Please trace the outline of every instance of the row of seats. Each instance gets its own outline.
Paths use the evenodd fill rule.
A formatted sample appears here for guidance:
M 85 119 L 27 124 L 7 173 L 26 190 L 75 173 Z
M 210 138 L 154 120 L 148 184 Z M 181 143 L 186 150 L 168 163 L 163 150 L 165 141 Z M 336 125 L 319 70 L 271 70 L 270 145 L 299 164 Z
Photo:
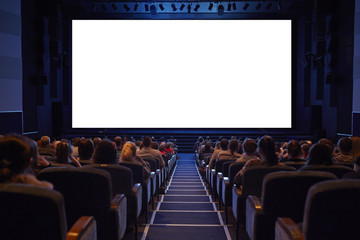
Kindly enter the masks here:
M 225 207 L 225 215 L 226 223 L 228 223 L 228 208 L 232 206 L 232 212 L 236 220 L 236 238 L 238 238 L 238 230 L 240 224 L 245 226 L 250 239 L 273 239 L 277 236 L 281 236 L 276 239 L 282 239 L 283 235 L 293 233 L 291 227 L 302 221 L 307 193 L 311 186 L 321 181 L 332 180 L 344 177 L 348 177 L 355 178 L 360 176 L 352 168 L 340 165 L 326 166 L 309 166 L 305 167 L 301 164 L 288 162 L 288 166 L 277 166 L 271 167 L 257 166 L 249 167 L 244 173 L 242 180 L 242 186 L 238 187 L 233 184 L 234 177 L 245 164 L 233 161 L 217 161 L 214 169 L 210 169 L 207 165 L 203 177 L 212 193 L 214 199 L 218 198 L 219 204 L 219 209 L 223 204 Z M 275 223 L 278 217 L 288 217 L 284 219 L 279 219 L 276 225 L 277 235 L 275 235 Z M 206 158 L 204 162 L 199 161 L 199 168 L 206 164 Z M 288 219 L 292 217 L 293 223 Z M 287 239 L 298 239 L 296 237 Z M 348 239 L 356 239 L 354 238 L 345 238 Z M 301 171 L 297 171 L 301 167 Z M 289 226 L 284 223 L 289 223 Z
M 152 172 L 150 179 L 144 182 L 143 173 L 143 166 L 132 163 L 108 164 L 89 164 L 82 168 L 66 167 L 50 167 L 42 170 L 38 175 L 38 179 L 53 183 L 54 191 L 23 184 L 0 184 L 0 207 L 2 236 L 7 236 L 1 239 L 25 239 L 30 236 L 35 239 L 95 239 L 118 240 L 122 239 L 129 224 L 134 224 L 135 230 L 135 239 L 137 239 L 137 221 L 142 211 L 145 215 L 145 221 L 147 221 L 147 207 L 150 203 L 154 204 L 153 198 L 159 195 L 161 187 L 165 185 L 167 179 L 173 170 L 176 163 L 176 154 L 167 163 L 167 167 L 161 170 L 154 159 L 146 159 L 150 164 Z M 16 232 L 15 227 L 23 230 Z M 69 234 L 66 229 L 70 229 Z

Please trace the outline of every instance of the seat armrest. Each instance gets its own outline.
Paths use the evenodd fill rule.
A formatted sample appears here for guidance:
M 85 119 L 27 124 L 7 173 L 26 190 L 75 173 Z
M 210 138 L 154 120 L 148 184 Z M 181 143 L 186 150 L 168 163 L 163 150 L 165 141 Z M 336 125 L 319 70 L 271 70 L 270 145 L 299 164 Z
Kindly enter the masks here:
M 305 240 L 304 236 L 302 232 L 296 223 L 290 218 L 278 218 L 275 225 L 275 240 Z
M 156 169 L 156 173 L 155 171 L 156 175 L 158 175 L 160 174 L 160 169 Z
M 124 194 L 117 194 L 117 196 L 116 194 L 112 200 L 111 204 L 111 208 L 116 207 L 120 204 L 121 204 L 122 201 L 126 201 L 126 198 Z
M 238 187 L 234 184 L 233 187 L 233 193 L 235 193 L 237 197 L 241 196 L 243 193 L 242 186 Z
M 230 181 L 228 177 L 223 177 L 223 181 L 225 186 L 228 186 L 230 183 Z
M 96 240 L 97 238 L 97 233 L 96 222 L 93 216 L 82 216 L 77 220 L 71 228 L 69 232 L 67 233 L 66 240 L 76 240 L 80 239 L 85 240 Z
M 223 177 L 223 173 L 222 172 L 218 172 L 217 177 L 220 179 L 224 178 Z
M 155 177 L 156 173 L 155 172 L 151 172 L 150 175 L 150 179 L 153 179 Z
M 132 192 L 134 193 L 138 192 L 141 187 L 141 184 L 139 183 L 135 183 L 137 184 L 134 184 L 132 188 Z
M 246 230 L 250 239 L 255 239 L 256 235 L 257 227 L 261 227 L 258 225 L 262 225 L 257 223 L 259 218 L 263 213 L 261 202 L 259 198 L 255 196 L 248 196 L 247 200 L 246 201 Z

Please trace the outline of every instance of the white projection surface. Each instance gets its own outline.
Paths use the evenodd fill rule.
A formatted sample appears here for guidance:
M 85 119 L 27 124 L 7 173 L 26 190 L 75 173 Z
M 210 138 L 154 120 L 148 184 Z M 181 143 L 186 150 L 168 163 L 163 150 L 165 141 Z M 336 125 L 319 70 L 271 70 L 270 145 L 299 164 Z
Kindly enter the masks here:
M 291 20 L 72 20 L 72 128 L 291 128 Z

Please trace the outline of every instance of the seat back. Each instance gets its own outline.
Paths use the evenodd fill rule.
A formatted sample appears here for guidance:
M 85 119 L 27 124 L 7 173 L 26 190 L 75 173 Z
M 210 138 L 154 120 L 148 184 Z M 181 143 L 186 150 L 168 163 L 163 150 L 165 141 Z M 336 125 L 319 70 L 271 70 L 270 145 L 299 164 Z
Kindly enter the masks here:
M 228 177 L 230 165 L 235 162 L 233 161 L 228 161 L 224 163 L 223 163 L 221 172 L 223 173 L 223 177 Z
M 251 166 L 247 168 L 242 177 L 242 181 L 243 191 L 244 196 L 253 195 L 261 198 L 263 180 L 266 175 L 273 172 L 282 171 L 295 171 L 296 169 L 292 167 L 288 166 L 266 166 L 262 165 L 260 166 Z
M 39 179 L 49 181 L 54 185 L 54 189 L 63 194 L 65 202 L 67 219 L 68 221 L 68 227 L 74 224 L 77 219 L 82 216 L 94 216 L 96 220 L 103 217 L 109 211 L 112 197 L 112 191 L 111 178 L 109 173 L 103 170 L 92 168 L 48 168 L 41 171 L 38 176 Z
M 304 167 L 307 162 L 305 160 L 303 161 L 287 161 L 283 162 L 286 166 L 290 166 L 296 168 L 296 169 L 300 169 L 300 168 Z
M 1 239 L 30 239 L 46 240 L 48 239 L 61 240 L 65 239 L 67 233 L 67 229 L 63 197 L 59 192 L 39 187 L 22 184 L 0 184 L 0 225 Z
M 338 180 L 336 181 L 329 181 L 318 183 L 310 188 L 306 201 L 303 225 L 303 229 L 304 235 L 306 240 L 323 239 L 360 239 L 360 232 L 358 228 L 360 212 L 360 180 Z
M 144 161 L 149 163 L 150 164 L 150 168 L 151 172 L 156 172 L 156 171 L 158 168 L 157 160 L 156 159 L 148 158 L 143 158 Z
M 245 162 L 234 162 L 232 163 L 231 163 L 228 171 L 228 175 L 230 183 L 230 187 L 231 186 L 233 185 L 234 179 L 237 173 L 242 169 L 245 164 Z
M 110 175 L 111 177 L 112 187 L 113 197 L 117 194 L 123 194 L 127 195 L 131 194 L 132 189 L 133 185 L 133 181 L 132 170 L 124 166 L 121 166 L 113 164 L 90 164 L 92 165 L 87 165 L 84 167 L 88 167 L 100 169 L 107 171 Z
M 139 164 L 135 163 L 127 162 L 122 162 L 118 164 L 125 167 L 127 167 L 132 170 L 133 176 L 133 183 L 143 183 L 144 179 L 144 167 Z
M 342 178 L 343 175 L 349 172 L 354 172 L 354 170 L 352 168 L 340 165 L 339 165 L 333 164 L 335 165 L 312 165 L 301 168 L 301 171 L 320 171 L 329 172 L 335 174 L 338 178 Z
M 360 172 L 351 172 L 344 174 L 342 177 L 342 179 L 360 179 Z
M 228 160 L 217 160 L 215 166 L 215 167 L 216 172 L 221 172 L 222 170 L 223 164 L 229 162 L 235 162 L 236 160 L 237 159 L 231 160 L 230 160 L 226 159 Z
M 338 178 L 334 174 L 326 172 L 310 171 L 289 171 L 287 172 L 275 172 L 267 174 L 264 179 L 263 184 L 261 199 L 264 213 L 269 217 L 273 217 L 274 221 L 278 217 L 290 217 L 296 222 L 302 222 L 303 217 L 305 202 L 308 191 L 311 186 L 319 182 L 329 180 L 333 180 Z

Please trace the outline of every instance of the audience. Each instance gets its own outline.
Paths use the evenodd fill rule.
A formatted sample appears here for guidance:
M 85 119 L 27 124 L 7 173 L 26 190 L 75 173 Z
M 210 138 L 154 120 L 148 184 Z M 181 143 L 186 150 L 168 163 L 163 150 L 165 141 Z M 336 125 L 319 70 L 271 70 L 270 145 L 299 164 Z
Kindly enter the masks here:
M 302 157 L 302 150 L 301 146 L 299 142 L 295 140 L 290 140 L 292 141 L 289 141 L 286 147 L 287 149 L 287 154 L 283 155 L 283 157 L 279 160 L 282 162 L 290 161 L 295 162 L 304 161 L 304 159 Z
M 357 173 L 360 169 L 360 137 L 356 136 L 352 136 L 354 137 L 351 137 L 352 141 L 352 148 L 351 153 L 354 158 L 354 169 Z
M 165 162 L 160 151 L 152 148 L 152 143 L 153 143 L 150 137 L 146 136 L 147 137 L 144 137 L 142 141 L 143 147 L 142 149 L 137 152 L 137 155 L 142 158 L 148 158 L 153 159 L 157 161 L 160 168 L 164 168 L 165 166 Z M 164 147 L 162 144 L 162 148 Z M 164 150 L 165 152 L 165 149 Z
M 317 143 L 311 147 L 307 161 L 307 166 L 312 165 L 333 165 L 332 154 L 332 152 L 328 144 L 324 143 Z
M 50 144 L 50 138 L 47 136 L 42 136 L 40 140 L 40 145 L 38 150 L 40 155 L 49 156 L 55 156 L 55 148 L 53 148 Z
M 277 165 L 283 165 L 285 164 L 279 162 L 278 157 L 276 154 L 275 149 L 275 142 L 273 138 L 269 136 L 264 136 L 259 140 L 258 145 L 258 151 L 260 155 L 261 159 L 256 159 L 248 161 L 244 166 L 237 174 L 234 179 L 234 183 L 238 186 L 240 186 L 242 182 L 242 176 L 248 167 L 253 166 L 260 165 L 267 166 L 271 167 Z
M 220 152 L 228 150 L 228 140 L 226 139 L 222 139 L 220 142 L 220 149 L 215 150 L 214 153 L 213 153 L 209 163 L 209 167 L 212 169 L 214 168 L 216 161 L 220 153 Z
M 52 189 L 53 187 L 51 183 L 45 181 L 41 181 L 37 180 L 35 176 L 31 174 L 26 170 L 31 167 L 32 155 L 36 154 L 38 153 L 33 152 L 30 146 L 20 137 L 13 135 L 9 135 L 0 139 L 0 183 L 20 183 L 33 185 L 47 188 Z
M 82 139 L 79 144 L 78 147 L 79 159 L 80 163 L 85 162 L 83 163 L 91 164 L 93 160 L 92 157 L 94 150 L 94 145 L 91 139 Z
M 237 139 L 233 138 L 228 145 L 228 150 L 223 151 L 219 152 L 219 154 L 215 162 L 215 165 L 217 161 L 234 160 L 235 160 L 241 157 L 242 155 L 237 152 L 238 146 L 239 143 L 238 143 Z
M 116 147 L 114 143 L 107 139 L 105 139 L 100 141 L 95 149 L 93 156 L 93 159 L 94 163 L 99 164 L 116 164 L 117 160 L 117 152 Z

